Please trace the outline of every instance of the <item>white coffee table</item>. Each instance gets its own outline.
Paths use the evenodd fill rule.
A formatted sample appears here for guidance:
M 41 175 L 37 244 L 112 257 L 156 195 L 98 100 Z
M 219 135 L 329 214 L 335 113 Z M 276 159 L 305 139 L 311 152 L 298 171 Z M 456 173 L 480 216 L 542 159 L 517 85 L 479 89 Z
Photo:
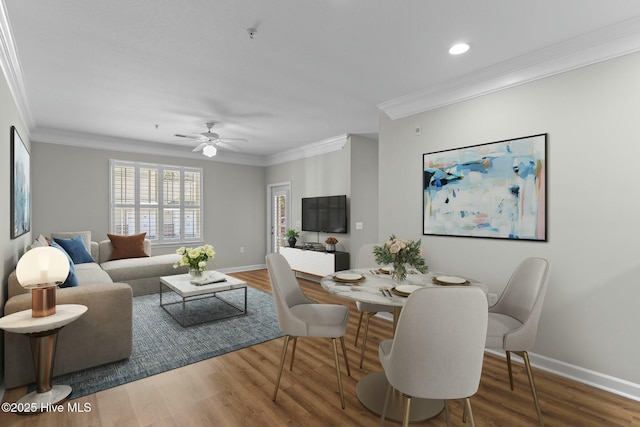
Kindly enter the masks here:
M 202 273 L 205 275 L 210 275 L 214 274 L 225 279 L 225 281 L 206 285 L 195 285 L 191 284 L 192 277 L 188 274 L 165 276 L 160 278 L 160 306 L 182 326 L 185 327 L 207 322 L 247 314 L 247 283 L 241 280 L 215 271 Z M 235 309 L 233 313 L 200 322 L 187 324 L 186 322 L 187 316 L 188 302 L 203 299 L 206 298 L 215 298 L 230 306 Z M 222 298 L 218 294 L 223 292 L 238 291 L 244 291 L 244 304 L 240 306 Z M 180 297 L 180 301 L 163 303 L 163 286 L 174 292 Z M 177 316 L 166 307 L 180 303 L 182 306 L 181 316 Z
M 23 334 L 29 337 L 33 354 L 33 359 L 36 378 L 36 391 L 27 394 L 18 401 L 29 412 L 39 412 L 46 410 L 48 406 L 61 402 L 71 394 L 72 388 L 67 385 L 51 385 L 51 379 L 53 370 L 58 332 L 65 326 L 82 316 L 87 310 L 87 306 L 76 304 L 62 304 L 56 306 L 56 313 L 43 317 L 32 317 L 32 309 L 20 311 L 0 318 L 0 328 L 8 332 Z

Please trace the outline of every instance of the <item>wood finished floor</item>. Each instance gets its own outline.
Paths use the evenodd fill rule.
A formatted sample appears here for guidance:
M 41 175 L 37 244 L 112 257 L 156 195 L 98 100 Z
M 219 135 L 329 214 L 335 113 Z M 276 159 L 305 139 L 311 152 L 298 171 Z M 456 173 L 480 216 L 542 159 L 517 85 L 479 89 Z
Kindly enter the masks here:
M 341 409 L 333 361 L 331 342 L 326 339 L 299 339 L 293 373 L 285 369 L 276 403 L 271 400 L 283 339 L 277 339 L 77 399 L 70 403 L 90 404 L 90 411 L 81 413 L 47 413 L 26 416 L 0 412 L 0 426 L 30 427 L 45 426 L 378 426 L 380 418 L 362 406 L 356 397 L 355 388 L 358 380 L 369 373 L 381 370 L 377 354 L 378 341 L 391 337 L 391 322 L 373 317 L 370 323 L 370 336 L 363 369 L 358 369 L 359 351 L 353 344 L 359 314 L 352 302 L 329 295 L 316 283 L 300 279 L 300 283 L 308 296 L 321 302 L 347 304 L 352 309 L 346 339 L 352 377 L 347 376 L 342 362 L 346 409 Z M 640 403 L 545 372 L 534 369 L 534 374 L 546 426 L 640 426 Z M 525 371 L 519 363 L 514 366 L 515 392 L 509 389 L 505 359 L 486 353 L 479 392 L 471 399 L 477 426 L 536 426 L 537 421 Z M 256 288 L 271 292 L 266 270 L 233 274 Z M 453 426 L 469 425 L 461 422 L 462 404 L 454 400 L 450 405 Z M 26 393 L 26 386 L 5 391 L 4 402 L 15 402 Z M 417 426 L 445 426 L 444 412 L 436 417 L 425 422 L 411 424 Z M 400 425 L 387 420 L 386 426 Z

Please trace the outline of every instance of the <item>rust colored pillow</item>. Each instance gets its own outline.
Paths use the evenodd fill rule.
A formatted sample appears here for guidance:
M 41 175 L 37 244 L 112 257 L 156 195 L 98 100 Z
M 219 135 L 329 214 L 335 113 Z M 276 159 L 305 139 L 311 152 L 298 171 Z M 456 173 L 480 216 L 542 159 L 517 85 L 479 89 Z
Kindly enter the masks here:
M 144 252 L 144 242 L 147 232 L 129 236 L 121 235 L 117 235 L 107 234 L 107 235 L 111 242 L 113 247 L 113 251 L 109 260 L 114 260 L 130 258 L 148 257 L 149 255 Z

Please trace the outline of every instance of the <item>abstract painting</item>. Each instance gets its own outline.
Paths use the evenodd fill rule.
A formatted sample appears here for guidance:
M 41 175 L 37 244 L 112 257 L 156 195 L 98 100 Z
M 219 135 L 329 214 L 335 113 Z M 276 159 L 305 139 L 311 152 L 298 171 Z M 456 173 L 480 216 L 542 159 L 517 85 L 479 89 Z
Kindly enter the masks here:
M 30 178 L 30 155 L 16 128 L 13 125 L 10 132 L 11 138 L 11 163 L 12 167 L 11 184 L 11 239 L 16 238 L 23 234 L 27 233 L 31 229 Z
M 547 133 L 526 137 L 424 154 L 423 159 L 423 235 L 458 236 L 546 241 L 546 147 Z

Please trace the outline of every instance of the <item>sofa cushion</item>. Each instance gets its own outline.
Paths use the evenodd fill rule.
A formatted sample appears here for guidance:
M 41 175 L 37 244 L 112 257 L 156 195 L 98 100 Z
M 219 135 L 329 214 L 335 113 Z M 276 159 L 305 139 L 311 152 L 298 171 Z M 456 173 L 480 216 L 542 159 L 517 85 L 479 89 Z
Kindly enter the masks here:
M 113 246 L 113 252 L 111 253 L 110 260 L 117 260 L 131 258 L 138 258 L 150 256 L 144 251 L 144 241 L 146 236 L 146 232 L 130 236 L 107 234 L 107 235 Z
M 84 243 L 82 236 L 78 235 L 70 239 L 58 238 L 53 238 L 54 241 L 64 248 L 64 249 L 71 258 L 74 264 L 90 263 L 95 262 L 94 258 L 92 257 Z
M 74 264 L 72 259 L 66 251 L 59 244 L 53 241 L 49 245 L 58 249 L 64 253 L 68 260 L 69 264 L 69 273 L 66 279 L 63 283 L 59 285 L 60 288 L 75 287 L 79 285 L 78 279 L 76 275 Z
M 76 231 L 72 232 L 51 232 L 51 238 L 58 238 L 69 239 L 75 237 L 79 235 L 81 236 L 87 250 L 91 250 L 91 231 Z
M 180 259 L 179 254 L 167 254 L 165 255 L 156 255 L 152 257 L 123 259 L 104 262 L 100 265 L 108 274 L 114 282 L 128 282 L 126 281 L 153 277 L 158 277 L 177 274 L 172 265 Z
M 111 277 L 101 268 L 99 264 L 95 263 L 84 263 L 75 265 L 76 275 L 80 284 L 83 285 L 101 283 L 111 283 L 112 281 Z
M 42 235 L 39 235 L 37 239 L 33 241 L 33 242 L 28 249 L 31 249 L 37 247 L 44 247 L 49 246 L 49 242 L 48 242 L 46 237 L 41 234 Z

